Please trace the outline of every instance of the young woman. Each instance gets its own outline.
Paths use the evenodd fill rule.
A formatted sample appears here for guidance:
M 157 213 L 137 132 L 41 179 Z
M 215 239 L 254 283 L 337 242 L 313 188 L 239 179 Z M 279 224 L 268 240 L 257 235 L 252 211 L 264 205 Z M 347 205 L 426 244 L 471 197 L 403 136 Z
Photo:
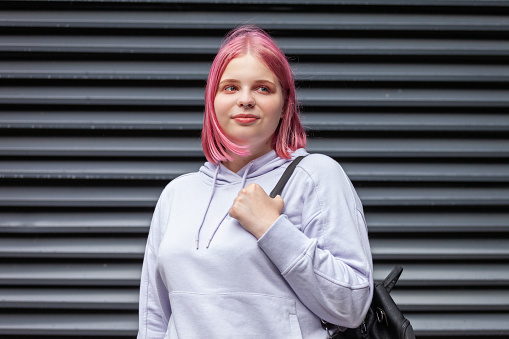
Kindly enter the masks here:
M 268 195 L 292 159 L 305 154 L 306 136 L 300 121 L 293 77 L 287 59 L 274 42 L 264 31 L 252 26 L 243 26 L 233 31 L 226 37 L 211 67 L 205 94 L 205 112 L 202 136 L 202 145 L 207 161 L 198 172 L 184 175 L 172 181 L 163 191 L 155 209 L 149 233 L 142 273 L 138 338 L 232 338 L 236 337 L 263 338 L 326 338 L 320 319 L 346 327 L 357 327 L 362 321 L 372 298 L 372 263 L 362 205 L 351 183 L 337 162 L 324 155 L 310 154 L 301 161 L 279 197 L 272 199 Z

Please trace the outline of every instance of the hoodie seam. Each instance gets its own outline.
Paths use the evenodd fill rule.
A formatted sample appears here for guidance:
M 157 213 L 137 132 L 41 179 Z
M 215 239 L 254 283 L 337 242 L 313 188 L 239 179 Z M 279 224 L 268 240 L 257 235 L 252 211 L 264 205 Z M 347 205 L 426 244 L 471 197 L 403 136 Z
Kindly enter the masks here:
M 361 217 L 364 223 L 363 227 L 367 227 L 367 223 L 366 222 L 365 217 L 362 211 L 357 208 L 356 211 L 356 222 L 357 226 L 356 229 L 359 237 L 362 239 L 362 236 L 359 223 L 358 220 L 359 216 Z M 368 251 L 367 252 L 364 242 L 361 241 L 362 250 L 366 255 Z M 368 262 L 366 264 L 367 266 L 363 268 L 367 271 L 369 271 L 370 263 Z M 369 240 L 369 235 L 368 238 Z
M 307 254 L 309 249 L 316 243 L 316 240 L 310 243 L 290 264 L 282 273 L 282 275 L 287 275 L 297 264 L 297 263 L 301 261 L 301 259 L 307 256 L 307 257 L 312 258 Z
M 296 167 L 301 169 L 307 176 L 311 182 L 313 186 L 313 194 L 319 203 L 320 209 L 308 222 L 308 224 L 319 217 L 319 216 L 324 215 L 324 219 L 326 219 L 325 215 L 323 213 L 323 202 L 320 198 L 320 195 L 318 194 L 319 188 L 317 184 L 311 175 L 306 168 L 304 168 L 301 164 L 307 159 L 303 159 L 303 161 Z M 326 232 L 325 228 L 326 222 L 328 220 L 322 220 L 320 223 L 320 231 L 321 237 L 319 238 L 324 239 L 323 240 L 325 244 L 325 237 L 324 237 Z M 308 225 L 304 226 L 302 230 L 303 232 L 306 230 L 307 226 Z M 305 157 L 308 158 L 310 157 Z
M 328 230 L 327 223 L 328 225 L 328 220 L 323 212 L 324 208 L 324 203 L 319 194 L 319 186 L 308 171 L 300 165 L 305 162 L 303 160 L 297 167 L 302 169 L 306 173 L 313 184 L 314 188 L 315 188 L 314 192 L 319 203 L 320 208 L 320 212 L 315 215 L 310 221 L 310 222 L 315 219 L 322 215 L 324 216 L 324 220 L 320 223 L 321 227 L 321 232 L 323 241 L 325 246 L 327 245 L 327 237 L 325 236 Z M 357 232 L 360 233 L 358 219 L 356 215 L 359 210 L 356 197 L 354 193 L 352 185 L 343 169 L 340 164 L 336 160 L 336 164 L 337 164 L 341 170 L 339 174 L 342 178 L 348 182 L 348 194 L 351 202 L 353 200 L 353 207 L 352 211 L 355 216 L 354 220 Z
M 147 268 L 147 275 L 146 280 L 147 282 L 145 291 L 145 300 L 147 300 L 147 304 L 145 308 L 144 317 L 145 322 L 144 323 L 145 331 L 144 337 L 147 337 L 148 329 L 148 309 L 149 291 L 148 293 L 149 288 L 150 274 L 149 270 Z M 153 255 L 154 253 L 154 252 L 150 243 L 151 242 L 149 242 L 147 247 L 148 251 L 152 252 Z
M 313 184 L 314 190 L 313 190 L 320 207 L 320 211 L 313 216 L 309 221 L 309 223 L 323 215 L 323 219 L 320 223 L 320 229 L 321 239 L 323 242 L 325 248 L 327 248 L 327 239 L 326 234 L 329 228 L 326 226 L 329 224 L 328 219 L 323 212 L 324 208 L 323 209 L 324 204 L 322 199 L 320 199 L 319 186 L 305 167 L 301 166 L 301 164 L 304 164 L 306 159 L 302 159 L 304 160 L 296 167 L 302 169 L 307 175 Z M 353 210 L 354 214 L 352 217 L 358 235 L 362 238 L 360 233 L 358 218 L 357 214 L 359 211 L 356 197 L 354 193 L 352 185 L 341 166 L 338 162 L 336 162 L 341 170 L 339 174 L 343 179 L 348 181 L 348 194 L 350 199 L 353 200 Z M 333 283 L 338 284 L 335 280 L 322 272 L 314 270 L 316 274 L 322 278 L 327 280 Z M 366 253 L 366 248 L 365 250 L 364 244 L 361 244 L 363 252 Z M 368 268 L 362 267 L 368 271 L 369 271 L 369 263 Z M 309 256 L 306 249 L 305 254 Z M 303 227 L 303 231 L 308 227 Z M 305 158 L 313 158 L 309 156 Z M 369 281 L 367 283 L 369 286 Z M 339 284 L 340 286 L 344 285 Z M 361 286 L 365 284 L 363 283 Z
M 207 296 L 237 296 L 235 295 L 244 296 L 251 296 L 255 297 L 258 296 L 279 299 L 294 302 L 294 299 L 286 296 L 281 296 L 270 294 L 265 293 L 247 292 L 237 291 L 239 292 L 223 292 L 215 293 L 213 292 L 207 293 L 191 291 L 176 290 L 178 291 L 173 291 L 168 294 L 173 295 L 184 295 Z
M 319 271 L 315 269 L 314 270 L 315 274 L 323 279 L 328 281 L 336 285 L 353 290 L 359 290 L 367 288 L 369 288 L 369 281 L 364 282 L 359 284 L 346 284 L 330 277 Z

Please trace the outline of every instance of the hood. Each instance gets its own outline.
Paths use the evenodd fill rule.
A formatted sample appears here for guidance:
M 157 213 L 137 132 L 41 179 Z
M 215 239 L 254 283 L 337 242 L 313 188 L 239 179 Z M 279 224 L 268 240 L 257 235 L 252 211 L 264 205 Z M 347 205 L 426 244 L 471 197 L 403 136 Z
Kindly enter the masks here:
M 291 159 L 286 159 L 280 158 L 274 150 L 260 157 L 255 159 L 247 164 L 240 170 L 236 173 L 228 169 L 222 164 L 215 164 L 207 162 L 200 168 L 199 172 L 203 180 L 211 186 L 207 207 L 206 208 L 196 235 L 196 249 L 199 249 L 199 243 L 200 233 L 213 197 L 216 187 L 234 183 L 241 183 L 241 187 L 244 187 L 247 180 L 263 175 L 291 161 L 299 156 L 308 154 L 305 149 L 301 148 L 291 154 Z M 228 216 L 229 206 L 224 216 L 216 227 L 211 237 L 208 242 L 207 247 L 208 248 L 215 234 L 224 220 Z
M 281 166 L 287 162 L 294 159 L 299 156 L 308 154 L 305 149 L 301 148 L 291 154 L 291 159 L 286 159 L 280 158 L 274 150 L 273 150 L 262 156 L 250 162 L 236 173 L 228 169 L 222 164 L 217 165 L 207 161 L 200 169 L 199 171 L 203 180 L 205 180 L 209 185 L 219 186 L 227 184 L 242 182 L 243 178 L 245 180 L 254 178 L 267 173 Z M 217 177 L 214 179 L 217 170 Z

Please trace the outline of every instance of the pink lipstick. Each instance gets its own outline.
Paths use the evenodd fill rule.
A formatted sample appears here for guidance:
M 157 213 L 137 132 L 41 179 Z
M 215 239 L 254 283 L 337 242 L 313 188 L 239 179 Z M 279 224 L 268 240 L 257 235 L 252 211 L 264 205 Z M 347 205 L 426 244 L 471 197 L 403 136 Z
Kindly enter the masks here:
M 233 118 L 235 121 L 241 124 L 250 124 L 258 120 L 258 117 L 256 115 L 250 114 L 238 114 L 233 117 Z

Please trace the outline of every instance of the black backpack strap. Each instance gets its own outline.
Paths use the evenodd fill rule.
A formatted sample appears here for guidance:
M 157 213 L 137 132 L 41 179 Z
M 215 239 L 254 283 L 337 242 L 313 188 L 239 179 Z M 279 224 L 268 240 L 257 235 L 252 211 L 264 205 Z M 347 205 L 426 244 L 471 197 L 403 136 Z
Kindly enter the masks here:
M 394 268 L 385 279 L 383 282 L 383 286 L 386 288 L 389 293 L 392 289 L 396 284 L 403 270 L 402 266 L 396 265 Z
M 296 158 L 295 158 L 289 166 L 288 166 L 276 185 L 269 195 L 271 198 L 275 198 L 278 195 L 280 195 L 284 187 L 298 164 L 305 156 L 300 156 Z

